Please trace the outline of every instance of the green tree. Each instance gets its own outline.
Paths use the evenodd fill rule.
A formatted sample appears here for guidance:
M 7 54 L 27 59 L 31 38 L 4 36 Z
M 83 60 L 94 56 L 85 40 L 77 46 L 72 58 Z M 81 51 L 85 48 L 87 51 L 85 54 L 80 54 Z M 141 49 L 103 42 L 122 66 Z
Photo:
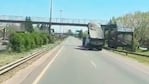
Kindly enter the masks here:
M 42 26 L 39 24 L 37 24 L 36 27 L 39 28 Z
M 134 12 L 136 13 L 128 14 L 127 14 L 123 16 L 116 18 L 116 21 L 118 25 L 122 27 L 133 28 L 134 30 L 134 38 L 136 42 L 133 42 L 140 46 L 144 47 L 149 48 L 148 44 L 146 43 L 149 43 L 149 32 L 148 34 L 149 30 L 149 23 L 148 25 L 149 21 L 149 12 Z
M 25 21 L 25 25 L 23 26 L 25 26 L 25 30 L 28 32 L 30 32 L 30 33 L 34 31 L 31 19 L 30 17 L 26 17 Z
M 73 33 L 71 29 L 69 29 L 67 33 L 69 35 L 73 35 Z
M 83 38 L 83 32 L 84 31 L 80 30 L 78 36 L 80 37 L 78 38 Z
M 117 24 L 117 22 L 115 18 L 116 17 L 112 17 L 113 18 L 109 20 L 111 21 L 108 22 L 108 24 Z

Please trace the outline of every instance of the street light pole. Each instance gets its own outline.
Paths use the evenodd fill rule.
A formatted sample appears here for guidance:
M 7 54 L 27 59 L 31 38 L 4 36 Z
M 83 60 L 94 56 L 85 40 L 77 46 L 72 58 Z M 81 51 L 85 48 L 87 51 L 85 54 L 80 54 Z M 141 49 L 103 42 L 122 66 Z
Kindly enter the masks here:
M 51 1 L 50 11 L 50 15 L 49 26 L 49 34 L 51 34 L 51 30 L 52 20 L 52 2 L 53 4 L 52 0 Z
M 60 23 L 62 23 L 62 14 L 63 10 L 60 10 Z M 60 24 L 60 32 L 62 36 L 62 28 Z

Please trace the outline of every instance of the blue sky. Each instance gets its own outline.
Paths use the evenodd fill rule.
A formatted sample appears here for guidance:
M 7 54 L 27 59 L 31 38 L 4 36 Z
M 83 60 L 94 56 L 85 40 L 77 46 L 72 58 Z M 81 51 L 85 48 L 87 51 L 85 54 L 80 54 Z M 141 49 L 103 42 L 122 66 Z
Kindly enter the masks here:
M 122 16 L 128 13 L 133 13 L 136 11 L 140 11 L 144 12 L 149 11 L 149 0 L 53 0 L 53 18 L 60 18 L 60 11 L 58 10 L 63 10 L 62 15 L 63 18 L 83 19 L 95 19 L 101 21 L 109 20 L 112 16 L 117 17 Z M 26 16 L 43 17 L 49 17 L 50 4 L 50 0 L 1 0 L 0 3 L 0 15 L 9 15 L 22 16 Z M 64 30 L 66 31 L 73 27 L 66 27 L 63 29 L 61 30 L 60 28 L 62 27 L 53 27 L 56 28 L 56 31 L 61 32 Z M 73 30 L 74 32 L 76 29 L 80 29 L 80 27 L 78 28 L 74 27 Z M 85 28 L 81 28 L 82 30 L 87 29 Z
M 90 19 L 96 19 L 107 20 L 114 16 L 116 17 L 124 15 L 128 13 L 132 13 L 136 11 L 149 11 L 149 0 L 111 0 L 53 0 L 53 17 L 60 17 L 60 13 L 59 10 L 63 10 L 62 15 L 62 17 L 67 18 L 73 18 Z M 50 0 L 1 0 L 0 3 L 0 15 L 10 15 L 27 16 L 34 16 L 49 17 L 49 12 Z

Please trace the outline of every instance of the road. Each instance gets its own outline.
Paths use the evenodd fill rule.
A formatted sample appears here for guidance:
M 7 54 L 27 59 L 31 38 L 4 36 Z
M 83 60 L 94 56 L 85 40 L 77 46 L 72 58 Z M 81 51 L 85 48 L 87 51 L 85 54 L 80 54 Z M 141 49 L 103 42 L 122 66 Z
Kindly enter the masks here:
M 114 54 L 110 54 L 105 50 L 101 51 L 97 51 L 91 50 L 93 51 L 88 50 L 84 50 L 80 45 L 81 45 L 81 41 L 80 40 L 73 37 L 69 37 L 63 44 L 63 46 L 55 58 L 45 70 L 41 72 L 41 74 L 35 79 L 33 84 L 77 84 L 149 84 L 149 73 L 147 73 L 141 69 L 135 67 L 130 65 L 124 61 L 119 60 L 112 56 Z

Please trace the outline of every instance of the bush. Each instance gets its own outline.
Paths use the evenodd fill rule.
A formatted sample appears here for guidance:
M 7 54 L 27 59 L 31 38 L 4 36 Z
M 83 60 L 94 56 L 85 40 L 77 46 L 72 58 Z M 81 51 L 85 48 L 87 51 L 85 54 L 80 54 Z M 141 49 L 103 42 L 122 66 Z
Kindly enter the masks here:
M 32 33 L 32 35 L 31 35 L 33 38 L 35 43 L 35 47 L 40 47 L 41 45 L 41 38 L 39 34 L 40 33 Z
M 47 38 L 48 36 L 48 43 L 54 43 L 56 39 L 55 38 L 54 36 L 49 36 L 48 34 Z
M 43 40 L 43 45 L 48 44 L 49 43 L 48 34 L 44 33 L 41 33 L 41 37 Z
M 21 52 L 26 50 L 26 51 L 34 48 L 41 47 L 43 45 L 45 45 L 49 43 L 54 43 L 54 37 L 52 36 L 47 35 L 49 34 L 43 33 L 39 33 L 33 32 L 35 33 L 15 33 L 10 36 L 10 46 L 12 50 L 17 52 Z
M 31 48 L 33 48 L 31 49 L 36 48 L 36 44 L 33 36 L 30 37 L 31 41 L 30 39 L 31 43 Z
M 31 47 L 30 34 L 28 33 L 24 34 L 26 33 L 19 34 L 23 37 L 21 38 L 24 38 L 24 42 L 25 41 L 23 45 L 24 45 L 25 49 L 26 50 L 30 50 L 31 48 Z
M 15 33 L 11 35 L 10 40 L 11 45 L 10 45 L 13 51 L 21 52 L 25 50 L 25 45 L 24 47 L 25 42 L 24 37 L 21 37 L 23 36 L 18 33 Z

